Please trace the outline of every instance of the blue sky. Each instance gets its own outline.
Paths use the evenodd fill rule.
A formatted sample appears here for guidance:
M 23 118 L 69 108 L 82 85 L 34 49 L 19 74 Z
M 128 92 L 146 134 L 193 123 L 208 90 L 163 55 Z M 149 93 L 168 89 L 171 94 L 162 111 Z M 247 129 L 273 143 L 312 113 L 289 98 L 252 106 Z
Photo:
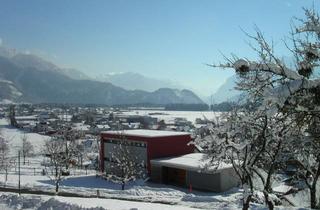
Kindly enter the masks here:
M 204 64 L 223 61 L 220 51 L 227 55 L 231 53 L 251 58 L 255 56 L 247 43 L 248 39 L 240 29 L 254 34 L 254 25 L 258 26 L 267 38 L 275 40 L 278 54 L 286 56 L 286 51 L 281 41 L 290 31 L 290 22 L 293 16 L 303 17 L 302 7 L 311 7 L 313 3 L 318 10 L 320 5 L 317 1 L 299 0 L 241 0 L 115 0 L 111 1 L 105 0 L 56 0 L 52 1 L 36 0 L 0 0 L 0 37 L 4 46 L 32 52 L 50 60 L 61 66 L 79 69 L 91 76 L 95 76 L 109 72 L 136 72 L 151 77 L 176 81 L 182 85 L 191 88 L 204 95 L 208 95 L 216 90 L 232 73 L 231 71 L 214 70 Z

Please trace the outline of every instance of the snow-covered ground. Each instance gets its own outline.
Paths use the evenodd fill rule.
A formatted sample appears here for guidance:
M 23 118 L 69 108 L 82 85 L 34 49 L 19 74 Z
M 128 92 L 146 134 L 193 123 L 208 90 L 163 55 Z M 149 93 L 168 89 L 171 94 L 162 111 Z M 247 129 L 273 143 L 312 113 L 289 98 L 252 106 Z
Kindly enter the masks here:
M 162 203 L 195 208 L 208 209 L 212 209 L 213 205 L 217 209 L 224 207 L 229 207 L 230 209 L 239 208 L 242 192 L 237 188 L 225 193 L 208 193 L 193 191 L 195 192 L 189 193 L 187 189 L 174 187 L 158 184 L 147 183 L 140 181 L 127 185 L 125 190 L 121 190 L 121 186 L 107 181 L 94 175 L 89 175 L 87 176 L 70 176 L 63 181 L 60 187 L 60 192 L 69 192 L 87 196 L 96 196 L 99 189 L 99 196 L 113 199 L 117 198 L 123 200 L 128 200 L 155 203 Z M 41 176 L 23 175 L 21 178 L 21 184 L 23 188 L 36 189 L 47 191 L 54 192 L 54 184 L 49 180 L 47 176 Z M 18 180 L 18 175 L 9 175 L 6 186 L 17 186 Z M 0 186 L 4 186 L 4 183 L 0 181 Z M 4 179 L 3 174 L 1 178 L 2 181 Z
M 47 140 L 51 137 L 43 135 L 42 135 L 35 133 L 30 133 L 26 132 L 26 133 L 22 131 L 12 127 L 8 125 L 8 123 L 6 119 L 2 118 L 1 120 L 0 118 L 0 134 L 7 140 L 8 140 L 10 147 L 10 155 L 15 156 L 19 155 L 17 154 L 22 145 L 22 137 L 25 135 L 30 142 L 31 142 L 34 148 L 34 152 L 37 154 L 41 153 L 42 150 L 46 140 Z
M 49 196 L 29 195 L 25 195 L 19 196 L 13 193 L 9 193 L 3 194 L 3 192 L 0 196 L 0 209 L 6 210 L 21 209 L 58 209 L 60 210 L 65 209 L 79 210 L 82 209 L 97 209 L 101 210 L 105 209 L 112 210 L 172 210 L 190 210 L 195 209 L 189 207 L 173 205 L 139 202 L 125 201 L 114 199 L 85 198 L 62 197 L 58 196 Z
M 205 111 L 175 111 L 155 110 L 133 110 L 125 112 L 122 114 L 133 115 L 147 115 L 158 118 L 158 120 L 163 120 L 166 122 L 170 122 L 174 120 L 176 118 L 185 118 L 195 124 L 195 120 L 198 118 L 204 119 L 205 118 L 209 120 L 213 120 L 217 118 L 217 117 L 221 115 L 221 112 Z M 151 113 L 153 115 L 148 115 Z
M 20 196 L 14 193 L 0 193 L 0 210 L 16 210 L 20 209 L 29 210 L 61 210 L 65 209 L 72 210 L 195 210 L 198 208 L 192 208 L 184 206 L 163 204 L 157 203 L 136 202 L 132 201 L 125 201 L 114 199 L 88 198 L 63 197 L 59 196 L 32 195 L 28 194 L 24 194 Z M 241 209 L 235 206 L 218 206 L 213 202 L 210 209 L 228 210 Z M 305 208 L 285 207 L 276 207 L 275 210 L 302 210 Z M 259 205 L 251 205 L 250 209 L 257 210 L 267 210 L 267 208 L 263 206 Z
M 60 185 L 60 192 L 69 192 L 87 196 L 96 196 L 99 189 L 99 195 L 110 199 L 98 199 L 93 202 L 88 202 L 84 199 L 56 197 L 55 201 L 66 203 L 73 201 L 74 203 L 83 205 L 87 208 L 101 206 L 107 209 L 177 209 L 189 209 L 193 208 L 210 209 L 219 209 L 223 207 L 228 207 L 229 209 L 240 208 L 239 203 L 241 195 L 241 191 L 237 189 L 223 194 L 196 192 L 189 193 L 188 189 L 145 182 L 141 180 L 127 185 L 125 190 L 121 190 L 121 186 L 95 176 L 95 171 L 88 171 L 88 175 L 85 175 L 85 170 L 71 169 L 71 176 L 67 177 Z M 51 137 L 31 133 L 26 133 L 27 137 L 34 146 L 36 153 L 34 157 L 28 158 L 25 165 L 21 163 L 21 184 L 22 188 L 35 189 L 46 191 L 54 192 L 54 185 L 48 176 L 41 174 L 43 167 L 40 163 L 44 160 L 41 154 L 45 141 Z M 8 140 L 10 147 L 10 153 L 14 162 L 9 171 L 6 183 L 4 171 L 0 173 L 0 186 L 17 187 L 18 183 L 17 154 L 21 146 L 23 132 L 15 128 L 10 127 L 5 119 L 0 119 L 0 123 L 1 135 Z M 44 203 L 50 200 L 50 196 L 40 196 Z M 10 208 L 17 209 L 20 208 L 11 206 Z M 12 201 L 12 197 L 7 199 Z M 121 199 L 120 201 L 112 199 Z
M 0 193 L 0 209 L 40 209 L 97 209 L 127 210 L 139 209 L 137 210 L 150 209 L 154 210 L 163 209 L 172 209 L 176 210 L 185 209 L 241 209 L 242 189 L 235 188 L 225 193 L 217 193 L 193 191 L 189 193 L 188 189 L 146 182 L 141 180 L 127 185 L 125 190 L 121 190 L 121 186 L 110 182 L 96 176 L 94 171 L 89 171 L 87 176 L 85 170 L 75 169 L 71 169 L 71 175 L 64 180 L 60 186 L 60 191 L 65 192 L 74 193 L 85 196 L 97 196 L 97 194 L 108 199 L 98 198 L 75 198 L 55 196 L 33 195 L 22 195 L 20 197 L 13 193 Z M 36 189 L 44 191 L 54 192 L 54 185 L 48 176 L 41 174 L 43 167 L 40 163 L 44 160 L 41 154 L 45 141 L 51 137 L 28 132 L 26 135 L 35 148 L 36 153 L 34 157 L 28 158 L 26 164 L 21 164 L 21 188 Z M 11 151 L 9 152 L 15 161 L 17 160 L 17 152 L 21 146 L 21 138 L 24 134 L 20 130 L 10 127 L 5 119 L 0 119 L 0 123 L 1 135 L 9 141 Z M 18 187 L 17 162 L 14 163 L 9 172 L 7 182 L 5 182 L 5 175 L 2 170 L 0 174 L 0 187 L 6 186 L 13 187 Z M 308 195 L 306 191 L 289 198 L 298 206 L 308 205 L 305 199 Z M 252 205 L 252 209 L 264 209 L 265 207 L 257 205 Z M 197 115 L 193 115 L 193 118 L 201 117 L 200 111 Z M 282 209 L 290 209 L 287 207 L 282 207 Z

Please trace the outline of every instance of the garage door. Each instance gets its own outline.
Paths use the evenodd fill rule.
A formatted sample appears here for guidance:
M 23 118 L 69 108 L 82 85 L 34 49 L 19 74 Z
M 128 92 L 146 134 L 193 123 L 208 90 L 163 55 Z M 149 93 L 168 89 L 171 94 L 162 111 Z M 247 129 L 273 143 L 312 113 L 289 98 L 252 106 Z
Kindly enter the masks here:
M 169 184 L 181 186 L 186 186 L 186 171 L 182 169 L 173 168 L 167 167 L 163 167 L 163 182 L 167 184 Z

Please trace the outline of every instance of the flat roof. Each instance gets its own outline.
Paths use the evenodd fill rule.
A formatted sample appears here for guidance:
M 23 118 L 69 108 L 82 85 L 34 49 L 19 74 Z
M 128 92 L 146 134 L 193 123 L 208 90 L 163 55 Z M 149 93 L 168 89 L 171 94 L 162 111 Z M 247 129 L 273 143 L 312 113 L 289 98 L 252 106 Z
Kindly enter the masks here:
M 128 130 L 110 131 L 104 131 L 100 133 L 105 134 L 120 135 L 133 136 L 152 137 L 159 137 L 174 136 L 178 136 L 191 135 L 190 133 L 186 132 L 177 132 L 173 131 L 155 130 L 139 129 L 135 129 L 133 130 Z
M 188 154 L 180 156 L 164 158 L 156 159 L 151 160 L 151 165 L 157 165 L 175 168 L 193 171 L 202 172 L 200 171 L 213 173 L 226 168 L 230 168 L 233 166 L 230 164 L 222 163 L 221 162 L 217 168 L 213 166 L 209 166 L 209 161 L 206 157 L 206 154 L 202 153 L 190 153 L 192 154 Z

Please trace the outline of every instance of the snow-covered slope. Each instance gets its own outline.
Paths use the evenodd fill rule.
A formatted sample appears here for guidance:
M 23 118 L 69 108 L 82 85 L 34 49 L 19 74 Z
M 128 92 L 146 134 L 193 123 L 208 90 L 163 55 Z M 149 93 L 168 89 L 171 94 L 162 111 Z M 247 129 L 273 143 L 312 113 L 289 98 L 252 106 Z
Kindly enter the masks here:
M 163 80 L 147 77 L 138 73 L 130 72 L 122 72 L 118 73 L 108 73 L 100 76 L 96 78 L 98 81 L 104 81 L 109 82 L 115 85 L 123 88 L 129 90 L 138 90 L 151 91 L 149 92 L 155 91 L 161 88 L 173 88 L 173 89 L 177 88 L 182 89 L 179 85 L 174 83 L 170 81 Z
M 45 142 L 51 137 L 43 135 L 42 135 L 35 133 L 24 133 L 21 131 L 8 125 L 8 122 L 4 119 L 0 119 L 0 135 L 5 138 L 8 142 L 10 147 L 10 155 L 15 156 L 17 155 L 19 150 L 21 149 L 22 143 L 22 137 L 25 135 L 27 138 L 32 144 L 34 148 L 34 153 L 36 154 L 40 154 L 42 153 Z
M 241 93 L 240 91 L 234 89 L 236 85 L 236 75 L 234 75 L 226 80 L 226 81 L 212 96 L 213 102 L 215 103 L 219 103 L 227 101 L 236 101 L 239 97 Z

